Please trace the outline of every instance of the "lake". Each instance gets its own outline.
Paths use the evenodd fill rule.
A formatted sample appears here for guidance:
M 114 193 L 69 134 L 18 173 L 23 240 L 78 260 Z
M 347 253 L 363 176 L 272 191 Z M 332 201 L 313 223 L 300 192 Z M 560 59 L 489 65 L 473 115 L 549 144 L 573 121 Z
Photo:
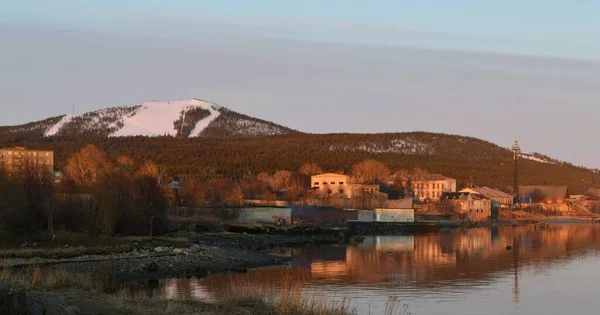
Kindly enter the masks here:
M 565 314 L 596 313 L 600 296 L 598 288 L 600 279 L 600 224 L 556 223 L 540 231 L 531 226 L 506 226 L 486 228 L 454 229 L 422 234 L 367 236 L 361 245 L 319 246 L 276 249 L 280 253 L 295 258 L 290 265 L 256 269 L 244 274 L 217 274 L 199 279 L 175 279 L 164 281 L 152 287 L 137 288 L 133 294 L 140 297 L 216 300 L 233 286 L 238 289 L 276 289 L 283 283 L 282 278 L 293 278 L 304 284 L 301 289 L 310 294 L 336 301 L 346 300 L 360 314 L 382 314 L 390 300 L 395 300 L 398 307 L 403 306 L 408 308 L 407 314 L 478 314 Z

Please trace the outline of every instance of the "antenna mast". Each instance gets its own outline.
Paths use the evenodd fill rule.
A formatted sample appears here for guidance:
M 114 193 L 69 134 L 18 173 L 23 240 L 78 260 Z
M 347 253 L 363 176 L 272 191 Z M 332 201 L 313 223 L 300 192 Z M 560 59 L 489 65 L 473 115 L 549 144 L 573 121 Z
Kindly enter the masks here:
M 521 151 L 521 150 L 518 139 L 517 139 L 513 145 L 512 149 L 514 156 L 513 155 L 514 163 L 514 187 L 513 189 L 516 200 L 518 201 L 519 195 L 519 166 L 519 162 Z

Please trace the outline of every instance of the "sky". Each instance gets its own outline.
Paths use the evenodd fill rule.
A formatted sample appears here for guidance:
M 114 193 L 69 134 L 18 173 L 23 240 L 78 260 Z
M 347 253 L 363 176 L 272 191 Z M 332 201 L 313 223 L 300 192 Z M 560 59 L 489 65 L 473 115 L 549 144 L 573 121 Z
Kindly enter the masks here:
M 0 0 L 0 125 L 13 125 L 71 112 L 74 103 L 77 113 L 146 101 L 197 97 L 218 103 L 231 109 L 307 132 L 398 132 L 419 130 L 473 136 L 507 147 L 518 137 L 525 151 L 542 153 L 580 165 L 600 168 L 600 146 L 593 145 L 600 105 L 600 21 L 600 1 L 489 0 L 356 1 L 346 0 L 174 1 L 130 0 L 124 1 L 22 0 L 16 1 Z

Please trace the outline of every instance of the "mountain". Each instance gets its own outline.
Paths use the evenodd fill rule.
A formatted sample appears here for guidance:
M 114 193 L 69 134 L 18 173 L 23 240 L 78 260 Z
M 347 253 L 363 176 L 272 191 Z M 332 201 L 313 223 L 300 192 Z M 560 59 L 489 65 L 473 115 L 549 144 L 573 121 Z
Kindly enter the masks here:
M 458 185 L 471 185 L 488 186 L 510 191 L 513 179 L 513 154 L 509 149 L 477 138 L 445 134 L 421 132 L 370 134 L 306 134 L 269 122 L 240 114 L 201 99 L 165 102 L 151 102 L 102 110 L 75 116 L 61 116 L 18 126 L 0 127 L 0 146 L 20 146 L 55 150 L 55 167 L 60 170 L 71 155 L 87 144 L 93 144 L 104 150 L 112 161 L 123 155 L 129 156 L 139 162 L 152 160 L 166 167 L 170 175 L 205 180 L 216 178 L 225 179 L 241 179 L 251 177 L 261 172 L 274 172 L 278 170 L 297 171 L 305 162 L 316 162 L 326 171 L 351 173 L 352 165 L 365 159 L 375 159 L 386 163 L 393 171 L 420 168 L 432 173 L 437 173 L 458 179 Z M 520 181 L 522 185 L 568 185 L 570 193 L 582 193 L 591 188 L 600 188 L 600 175 L 598 171 L 576 166 L 536 153 L 523 154 L 520 165 Z
M 79 115 L 65 115 L 17 126 L 0 127 L 0 136 L 8 136 L 12 134 L 29 134 L 30 136 L 59 137 L 94 136 L 98 137 L 167 136 L 181 138 L 211 136 L 230 137 L 243 137 L 295 133 L 296 131 L 273 123 L 234 112 L 216 104 L 198 99 L 189 99 L 172 101 L 155 101 L 89 112 Z

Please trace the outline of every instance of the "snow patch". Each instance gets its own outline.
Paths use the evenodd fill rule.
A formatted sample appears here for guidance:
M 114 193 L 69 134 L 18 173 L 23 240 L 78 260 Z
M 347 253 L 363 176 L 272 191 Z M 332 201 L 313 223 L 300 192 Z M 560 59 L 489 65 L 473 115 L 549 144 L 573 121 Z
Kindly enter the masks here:
M 49 136 L 53 136 L 57 134 L 59 132 L 63 125 L 67 123 L 72 120 L 73 117 L 75 117 L 75 115 L 65 115 L 59 122 L 51 127 L 45 132 L 44 136 L 48 137 Z
M 207 106 L 209 107 L 205 109 L 208 109 L 211 115 L 207 117 L 198 121 L 194 128 L 190 133 L 190 137 L 198 137 L 202 131 L 208 127 L 215 119 L 219 117 L 220 113 L 219 111 L 215 109 L 215 106 Z
M 408 138 L 403 139 L 393 139 L 388 142 L 373 142 L 354 145 L 333 145 L 329 147 L 329 151 L 363 151 L 371 153 L 394 153 L 412 155 L 432 155 L 434 151 L 433 147 L 429 144 Z
M 143 103 L 138 111 L 133 115 L 124 118 L 120 129 L 110 135 L 111 137 L 134 136 L 175 136 L 178 130 L 175 128 L 174 123 L 180 116 L 182 111 L 186 111 L 198 107 L 206 109 L 210 111 L 211 115 L 197 123 L 192 133 L 196 135 L 206 128 L 210 122 L 218 117 L 219 112 L 212 108 L 212 104 L 196 99 L 189 99 L 187 100 L 181 100 L 161 102 L 157 101 Z
M 525 153 L 521 153 L 520 156 L 521 158 L 530 160 L 542 163 L 549 164 L 556 164 L 555 162 L 539 158 L 534 156 L 535 155 Z

